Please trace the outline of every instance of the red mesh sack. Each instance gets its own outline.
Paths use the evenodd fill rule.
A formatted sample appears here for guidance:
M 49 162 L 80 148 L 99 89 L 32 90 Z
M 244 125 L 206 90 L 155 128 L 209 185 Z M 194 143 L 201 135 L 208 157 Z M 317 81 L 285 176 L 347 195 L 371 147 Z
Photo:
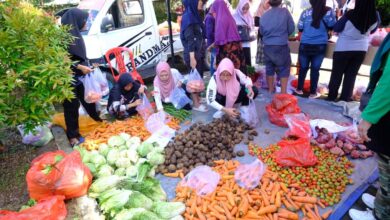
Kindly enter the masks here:
M 64 201 L 64 196 L 50 196 L 41 200 L 34 206 L 23 210 L 19 212 L 15 212 L 4 210 L 0 210 L 0 220 L 57 220 L 61 220 L 65 219 L 67 214 L 67 210 Z

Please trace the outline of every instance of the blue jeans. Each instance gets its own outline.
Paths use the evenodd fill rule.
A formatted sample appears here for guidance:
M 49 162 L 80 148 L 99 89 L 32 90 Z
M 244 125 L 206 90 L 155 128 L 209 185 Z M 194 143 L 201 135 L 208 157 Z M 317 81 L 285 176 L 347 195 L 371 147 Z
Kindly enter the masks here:
M 319 71 L 322 63 L 325 56 L 326 50 L 326 45 L 320 44 L 322 45 L 318 45 L 302 44 L 301 42 L 299 50 L 299 60 L 300 68 L 298 80 L 298 85 L 297 90 L 303 90 L 304 83 L 310 64 L 310 94 L 316 94 L 317 87 L 319 78 Z
M 212 48 L 210 52 L 210 74 L 212 77 L 215 71 L 214 67 L 214 63 L 216 58 L 216 48 Z

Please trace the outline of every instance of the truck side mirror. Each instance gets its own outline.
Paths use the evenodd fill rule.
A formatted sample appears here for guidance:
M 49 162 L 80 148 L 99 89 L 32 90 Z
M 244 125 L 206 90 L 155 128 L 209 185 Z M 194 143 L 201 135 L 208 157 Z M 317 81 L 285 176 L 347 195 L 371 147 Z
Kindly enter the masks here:
M 101 32 L 104 33 L 105 33 L 114 29 L 114 23 L 113 18 L 111 14 L 107 14 L 103 19 L 101 25 Z

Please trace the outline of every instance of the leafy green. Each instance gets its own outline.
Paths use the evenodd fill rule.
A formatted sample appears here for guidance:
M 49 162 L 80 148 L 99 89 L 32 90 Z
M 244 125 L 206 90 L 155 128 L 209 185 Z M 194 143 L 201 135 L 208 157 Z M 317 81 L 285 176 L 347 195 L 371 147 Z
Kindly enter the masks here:
M 115 170 L 114 174 L 118 176 L 126 176 L 126 168 L 119 168 Z
M 158 187 L 160 184 L 160 183 L 157 179 L 151 178 L 145 178 L 145 180 L 141 182 L 139 182 L 133 179 L 129 178 L 128 178 L 126 179 L 125 179 L 118 184 L 121 187 L 125 189 L 133 190 L 134 191 L 138 191 L 144 194 L 152 190 L 153 190 L 154 187 Z
M 126 205 L 126 208 L 143 208 L 148 210 L 151 209 L 152 205 L 153 205 L 153 201 L 149 198 L 143 194 L 137 191 L 132 191 L 132 193 Z
M 160 218 L 154 213 L 147 210 L 146 211 L 138 213 L 133 216 L 132 220 L 163 220 Z
M 84 163 L 89 169 L 92 175 L 95 176 L 97 174 L 97 170 L 94 164 L 92 163 Z
M 129 200 L 130 196 L 133 192 L 129 190 L 118 190 L 118 191 L 114 193 L 105 201 L 101 203 L 100 204 L 100 209 L 105 213 L 110 213 L 111 216 L 113 216 L 121 210 L 126 204 Z
M 124 145 L 126 142 L 122 137 L 118 136 L 113 136 L 109 138 L 108 141 L 108 145 L 111 147 L 118 147 Z
M 182 214 L 185 210 L 185 204 L 181 202 L 157 202 L 153 204 L 152 211 L 158 215 L 160 217 L 164 219 L 169 219 Z
M 116 161 L 119 157 L 120 155 L 120 151 L 117 149 L 112 149 L 108 152 L 107 156 L 107 160 L 108 164 L 113 165 L 115 165 Z
M 138 165 L 137 172 L 137 178 L 136 176 L 137 181 L 142 182 L 151 170 L 154 167 L 148 162 L 143 162 L 143 163 Z
M 138 170 L 137 166 L 133 166 L 135 165 L 131 166 L 127 168 L 126 169 L 126 176 L 131 177 L 136 177 L 138 172 Z
M 167 196 L 165 192 L 162 188 L 160 184 L 153 187 L 153 188 L 148 191 L 144 192 L 144 196 L 145 195 L 151 199 L 156 202 L 159 201 L 165 201 L 167 198 Z
M 110 148 L 107 144 L 103 143 L 99 145 L 99 152 L 102 156 L 106 157 L 110 149 Z
M 95 167 L 99 168 L 101 166 L 106 164 L 106 159 L 104 158 L 105 157 L 99 154 L 94 155 L 96 154 L 94 154 L 90 160 L 94 165 L 95 163 Z
M 120 133 L 119 135 L 125 142 L 131 138 L 131 136 L 129 134 L 125 133 Z M 123 144 L 125 144 L 124 142 Z
M 121 157 L 117 159 L 115 163 L 115 165 L 119 168 L 126 168 L 131 166 L 131 162 L 130 159 L 126 158 L 123 158 Z
M 115 216 L 115 219 L 118 220 L 132 220 L 134 217 L 135 216 L 148 210 L 141 208 L 133 208 L 131 209 L 124 209 Z
M 119 192 L 121 191 L 116 188 L 112 188 L 100 194 L 97 198 L 99 201 L 99 203 L 102 203 L 106 201 L 111 197 L 114 195 L 115 195 Z
M 96 193 L 100 193 L 112 188 L 113 188 L 124 178 L 114 175 L 110 176 L 108 176 L 99 178 L 93 182 L 89 190 L 92 192 Z

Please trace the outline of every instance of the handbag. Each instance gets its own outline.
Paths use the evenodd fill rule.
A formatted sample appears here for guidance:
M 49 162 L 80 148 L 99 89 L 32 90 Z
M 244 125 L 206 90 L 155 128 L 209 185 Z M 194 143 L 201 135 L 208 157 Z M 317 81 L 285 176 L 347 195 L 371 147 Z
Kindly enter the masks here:
M 383 73 L 383 67 L 378 70 L 378 71 L 369 83 L 369 85 L 367 89 L 362 95 L 360 101 L 359 109 L 362 113 L 368 104 L 374 92 L 375 88 L 381 77 Z
M 256 35 L 255 37 L 254 34 L 252 34 L 251 28 L 247 25 L 237 25 L 237 29 L 240 36 L 241 41 L 244 42 L 252 41 L 256 39 Z M 244 23 L 247 23 L 244 21 L 243 19 Z

